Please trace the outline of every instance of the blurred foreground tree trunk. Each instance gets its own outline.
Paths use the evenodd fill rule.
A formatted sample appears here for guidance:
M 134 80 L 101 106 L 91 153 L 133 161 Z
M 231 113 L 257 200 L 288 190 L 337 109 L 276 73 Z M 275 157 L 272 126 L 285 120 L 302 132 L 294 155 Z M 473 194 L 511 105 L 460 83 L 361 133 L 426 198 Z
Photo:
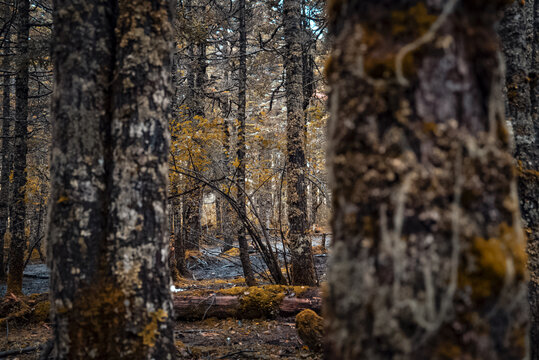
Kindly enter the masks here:
M 172 359 L 174 355 L 168 250 L 166 203 L 168 182 L 167 158 L 169 149 L 168 116 L 170 93 L 170 66 L 172 46 L 172 2 L 166 0 L 104 1 L 56 0 L 54 6 L 54 69 L 55 89 L 52 106 L 54 115 L 51 169 L 51 193 L 48 231 L 49 263 L 51 270 L 51 300 L 54 329 L 54 353 L 56 359 Z
M 528 242 L 529 266 L 530 273 L 529 296 L 531 315 L 530 333 L 531 359 L 535 360 L 539 359 L 539 107 L 539 89 L 537 85 L 539 69 L 539 0 L 529 0 L 524 2 L 516 1 L 507 9 L 499 27 L 499 32 L 503 45 L 503 51 L 506 62 L 506 114 L 512 125 L 515 142 L 515 157 L 517 161 L 519 194 L 523 223 Z
M 289 225 L 289 243 L 291 270 L 291 280 L 293 285 L 312 285 L 316 283 L 310 237 L 307 234 L 307 200 L 306 183 L 305 135 L 306 127 L 303 106 L 302 68 L 301 33 L 301 5 L 300 0 L 284 0 L 283 5 L 284 15 L 283 19 L 286 44 L 285 63 L 286 78 L 285 82 L 287 114 L 287 144 L 286 167 L 287 195 L 287 210 Z
M 18 294 L 22 293 L 22 284 L 24 265 L 24 253 L 26 246 L 25 224 L 26 220 L 26 202 L 25 195 L 26 191 L 27 175 L 26 165 L 28 133 L 27 128 L 28 123 L 29 63 L 28 43 L 29 37 L 29 16 L 30 4 L 29 0 L 21 0 L 17 6 L 16 24 L 17 28 L 17 47 L 15 85 L 15 125 L 13 147 L 14 154 L 13 161 L 13 173 L 12 194 L 13 212 L 10 226 L 11 238 L 9 256 L 9 269 L 7 283 L 7 294 L 12 293 Z
M 508 1 L 409 1 L 369 0 L 331 2 L 329 9 L 330 24 L 335 43 L 327 68 L 331 91 L 329 97 L 331 116 L 329 130 L 333 207 L 333 251 L 328 277 L 329 286 L 325 310 L 328 320 L 327 359 L 523 359 L 526 355 L 527 318 L 525 241 L 521 227 L 510 135 L 505 125 L 502 89 L 504 83 L 499 44 L 494 27 Z

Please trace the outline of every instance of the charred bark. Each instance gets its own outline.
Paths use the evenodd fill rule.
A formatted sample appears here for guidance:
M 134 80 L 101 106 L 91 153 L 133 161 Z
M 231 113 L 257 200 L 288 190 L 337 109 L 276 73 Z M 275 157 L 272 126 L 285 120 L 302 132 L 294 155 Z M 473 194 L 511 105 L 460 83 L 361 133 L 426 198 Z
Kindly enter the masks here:
M 289 245 L 291 269 L 291 279 L 293 284 L 302 285 L 312 285 L 316 284 L 310 238 L 306 235 L 307 227 L 307 209 L 305 175 L 306 168 L 305 149 L 305 120 L 302 108 L 303 104 L 301 66 L 301 48 L 300 35 L 301 5 L 299 0 L 284 0 L 283 6 L 284 12 L 284 28 L 286 44 L 285 66 L 286 78 L 285 82 L 287 113 L 287 153 L 286 158 L 287 202 L 287 210 L 289 225 Z
M 539 63 L 537 41 L 539 1 L 527 1 L 525 2 L 515 2 L 507 9 L 498 29 L 502 42 L 506 66 L 506 115 L 512 126 L 515 142 L 515 157 L 517 161 L 519 198 L 523 222 L 528 242 L 528 266 L 530 273 L 529 292 L 528 296 L 531 314 L 530 331 L 531 359 L 539 359 L 539 117 L 537 113 L 537 75 Z
M 24 266 L 24 253 L 26 246 L 25 224 L 26 220 L 26 202 L 25 198 L 27 177 L 26 170 L 26 163 L 28 134 L 27 129 L 28 120 L 29 66 L 28 40 L 29 34 L 29 0 L 23 0 L 18 3 L 17 14 L 17 50 L 15 84 L 15 95 L 16 99 L 15 110 L 14 150 L 12 196 L 13 212 L 10 225 L 11 237 L 9 260 L 9 269 L 7 283 L 7 293 L 13 293 L 18 294 L 22 293 L 22 282 Z
M 510 135 L 506 128 L 502 92 L 504 81 L 499 46 L 494 27 L 507 1 L 393 1 L 332 1 L 329 10 L 331 32 L 335 39 L 334 48 L 326 68 L 330 84 L 329 158 L 331 169 L 333 204 L 333 251 L 328 277 L 329 286 L 325 311 L 328 320 L 327 359 L 433 359 L 456 358 L 521 359 L 526 357 L 526 267 L 525 240 L 521 229 Z
M 101 1 L 56 0 L 54 8 L 54 44 L 53 48 L 55 89 L 52 103 L 54 118 L 51 169 L 51 189 L 48 234 L 49 264 L 51 268 L 51 289 L 52 321 L 54 325 L 54 353 L 56 359 L 84 359 L 88 357 L 114 359 L 172 359 L 175 353 L 172 326 L 172 303 L 169 291 L 168 246 L 166 204 L 168 183 L 167 162 L 169 147 L 168 119 L 170 92 L 170 65 L 172 46 L 172 3 L 166 0 L 109 2 Z
M 246 217 L 246 189 L 245 185 L 246 181 L 246 96 L 247 71 L 246 56 L 247 41 L 246 18 L 246 4 L 245 0 L 239 0 L 239 60 L 238 79 L 239 83 L 238 92 L 238 129 L 237 158 L 239 163 L 237 170 L 237 201 L 240 213 L 240 217 Z M 242 223 L 239 228 L 238 237 L 238 241 L 240 253 L 240 258 L 246 283 L 249 286 L 254 286 L 256 283 L 249 256 L 245 227 Z
M 11 171 L 11 139 L 12 133 L 11 129 L 12 125 L 11 104 L 11 76 L 7 71 L 3 77 L 2 114 L 2 137 L 1 160 L 0 189 L 0 279 L 5 279 L 4 247 L 5 246 L 4 239 L 8 229 L 8 225 L 10 196 L 10 183 L 9 179 Z M 11 56 L 9 56 L 10 39 L 9 28 L 6 31 L 2 63 L 2 69 L 10 69 L 11 65 Z

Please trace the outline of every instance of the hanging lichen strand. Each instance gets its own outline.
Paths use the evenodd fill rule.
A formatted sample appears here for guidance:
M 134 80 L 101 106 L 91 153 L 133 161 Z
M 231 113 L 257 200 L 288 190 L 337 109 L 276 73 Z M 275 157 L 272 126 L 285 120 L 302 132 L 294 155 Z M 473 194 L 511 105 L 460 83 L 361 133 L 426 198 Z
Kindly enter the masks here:
M 334 216 L 333 220 L 334 246 L 328 277 L 329 287 L 326 300 L 327 332 L 327 357 L 337 359 L 523 359 L 526 351 L 526 265 L 525 240 L 521 229 L 510 137 L 505 125 L 502 87 L 504 82 L 498 42 L 494 27 L 508 1 L 451 0 L 413 1 L 339 1 L 329 1 L 330 27 L 336 43 L 326 68 L 331 88 L 329 104 L 331 113 L 329 128 Z

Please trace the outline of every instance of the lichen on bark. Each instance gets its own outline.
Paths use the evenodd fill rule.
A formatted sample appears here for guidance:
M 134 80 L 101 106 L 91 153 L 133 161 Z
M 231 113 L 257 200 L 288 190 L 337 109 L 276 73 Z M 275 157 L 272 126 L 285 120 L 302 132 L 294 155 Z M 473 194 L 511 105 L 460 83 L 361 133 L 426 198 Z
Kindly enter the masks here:
M 335 42 L 327 72 L 330 84 L 329 160 L 331 165 L 334 216 L 332 221 L 334 244 L 328 277 L 329 287 L 326 297 L 327 339 L 327 357 L 337 359 L 445 359 L 449 353 L 463 358 L 520 359 L 526 355 L 525 266 L 525 240 L 521 228 L 510 137 L 506 128 L 502 95 L 503 74 L 494 26 L 505 1 L 381 1 L 333 1 L 331 7 L 331 29 Z M 395 34 L 395 14 L 415 14 L 424 18 L 422 23 L 411 17 Z M 384 66 L 372 67 L 377 62 Z
M 109 2 L 104 0 L 86 1 L 58 0 L 55 5 L 54 30 L 55 91 L 53 97 L 54 124 L 51 169 L 52 189 L 49 216 L 48 237 L 51 274 L 51 298 L 55 353 L 57 359 L 99 358 L 165 359 L 174 357 L 168 252 L 166 201 L 168 184 L 167 161 L 169 148 L 168 117 L 172 40 L 172 3 L 166 0 Z

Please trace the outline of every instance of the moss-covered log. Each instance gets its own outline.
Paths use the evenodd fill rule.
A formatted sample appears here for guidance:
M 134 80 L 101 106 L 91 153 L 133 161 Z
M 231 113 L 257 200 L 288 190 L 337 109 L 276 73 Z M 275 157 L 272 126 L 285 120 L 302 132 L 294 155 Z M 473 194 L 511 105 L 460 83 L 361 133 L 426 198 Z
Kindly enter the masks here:
M 201 320 L 205 318 L 215 317 L 220 319 L 227 318 L 247 319 L 262 318 L 273 318 L 277 316 L 293 316 L 307 309 L 320 313 L 321 309 L 321 299 L 320 292 L 317 288 L 299 287 L 290 287 L 278 285 L 257 287 L 237 287 L 218 291 L 214 293 L 206 291 L 198 291 L 178 294 L 173 297 L 173 301 L 176 319 L 181 320 Z
M 338 1 L 329 2 L 330 25 L 335 44 L 326 68 L 331 88 L 329 104 L 331 111 L 329 128 L 331 173 L 333 196 L 333 249 L 329 272 L 326 308 L 328 345 L 327 357 L 333 359 L 521 359 L 525 357 L 527 324 L 525 239 L 521 228 L 510 135 L 506 128 L 502 92 L 504 82 L 499 44 L 494 27 L 509 1 L 422 1 L 414 0 Z

